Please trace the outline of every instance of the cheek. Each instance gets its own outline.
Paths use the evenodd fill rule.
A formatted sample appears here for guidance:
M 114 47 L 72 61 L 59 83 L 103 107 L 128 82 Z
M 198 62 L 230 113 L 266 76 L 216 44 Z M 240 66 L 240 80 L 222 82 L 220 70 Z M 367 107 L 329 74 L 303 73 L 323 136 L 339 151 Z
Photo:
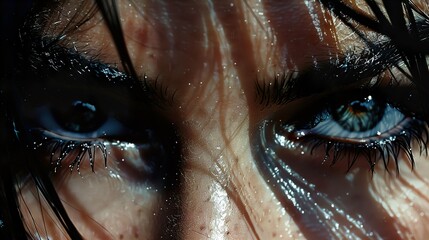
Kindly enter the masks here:
M 76 172 L 71 173 L 62 171 L 58 173 L 62 176 L 54 177 L 53 181 L 62 202 L 72 221 L 85 239 L 153 239 L 160 235 L 161 226 L 165 225 L 165 219 L 167 215 L 168 207 L 165 207 L 166 195 L 160 191 L 145 184 L 134 184 L 108 173 L 108 169 L 102 169 L 94 173 L 88 172 L 80 175 Z M 63 229 L 41 195 L 32 183 L 28 183 L 21 191 L 20 202 L 26 224 L 29 229 L 37 238 L 66 239 Z
M 371 193 L 376 200 L 383 206 L 387 213 L 395 219 L 397 227 L 403 233 L 403 237 L 407 239 L 413 238 L 418 239 L 425 239 L 429 232 L 428 226 L 429 222 L 429 217 L 427 214 L 429 211 L 429 201 L 427 194 L 429 191 L 429 178 L 426 176 L 429 171 L 429 163 L 428 158 L 424 153 L 420 156 L 415 158 L 415 165 L 413 169 L 405 159 L 398 162 L 400 171 L 399 174 L 393 170 L 389 173 L 381 171 L 376 171 L 380 174 L 375 174 L 370 189 Z M 414 150 L 417 154 L 418 149 Z
M 185 145 L 184 160 L 183 186 L 182 224 L 182 239 L 271 239 L 275 238 L 294 239 L 300 239 L 298 230 L 292 219 L 288 216 L 259 173 L 255 165 L 256 159 L 252 156 L 249 141 L 248 126 L 245 121 L 239 121 L 246 116 L 236 117 L 234 123 L 219 126 L 219 121 L 215 121 L 204 124 L 193 125 L 182 131 L 192 136 L 202 133 L 211 132 L 196 142 L 194 137 Z M 234 126 L 237 122 L 245 122 L 238 127 Z M 211 130 L 200 130 L 201 125 Z M 229 133 L 228 138 L 220 133 Z

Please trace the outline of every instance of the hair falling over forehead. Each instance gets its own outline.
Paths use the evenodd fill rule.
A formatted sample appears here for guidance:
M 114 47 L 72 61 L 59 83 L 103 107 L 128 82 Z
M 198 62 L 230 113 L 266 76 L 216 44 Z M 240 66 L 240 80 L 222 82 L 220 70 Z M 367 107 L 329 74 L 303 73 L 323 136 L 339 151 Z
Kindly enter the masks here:
M 429 43 L 426 36 L 429 32 L 429 16 L 412 0 L 383 1 L 367 0 L 360 1 L 368 7 L 371 13 L 365 13 L 353 5 L 354 1 L 332 0 L 318 0 L 322 6 L 357 35 L 366 47 L 365 56 L 357 56 L 350 54 L 334 63 L 322 64 L 304 73 L 288 73 L 277 77 L 272 85 L 256 84 L 260 105 L 267 107 L 274 105 L 283 105 L 322 90 L 316 85 L 317 81 L 304 81 L 316 76 L 333 85 L 345 79 L 355 84 L 356 79 L 366 79 L 386 70 L 386 66 L 396 69 L 415 85 L 420 98 L 414 101 L 428 102 L 429 84 L 429 69 L 426 56 L 429 52 Z M 23 220 L 23 210 L 20 204 L 20 183 L 25 179 L 31 179 L 59 222 L 64 232 L 72 239 L 83 239 L 67 213 L 59 196 L 46 170 L 33 160 L 33 148 L 29 149 L 21 130 L 25 128 L 19 118 L 16 109 L 18 100 L 14 95 L 17 89 L 13 82 L 20 82 L 18 78 L 31 78 L 29 72 L 23 73 L 15 64 L 24 58 L 18 54 L 25 48 L 34 48 L 35 46 L 21 46 L 22 41 L 33 32 L 42 36 L 47 27 L 55 27 L 55 21 L 45 18 L 44 13 L 49 12 L 48 7 L 57 8 L 60 3 L 47 4 L 37 1 L 23 27 L 11 24 L 14 28 L 7 32 L 7 41 L 2 38 L 1 47 L 9 63 L 3 66 L 1 74 L 0 105 L 1 142 L 0 147 L 2 154 L 0 161 L 0 221 L 0 239 L 20 239 L 33 238 Z M 54 31 L 59 36 L 47 39 L 46 45 L 54 45 L 75 31 L 79 31 L 81 27 L 99 12 L 108 29 L 125 73 L 137 82 L 139 78 L 127 48 L 119 14 L 118 2 L 114 0 L 97 0 L 88 7 L 87 1 L 80 1 L 80 6 L 75 9 L 86 9 L 83 17 L 79 11 L 69 18 L 69 22 Z M 100 152 L 107 163 L 106 146 L 102 143 L 78 142 L 70 141 L 59 143 L 54 141 L 51 145 L 52 156 L 59 157 L 53 162 L 59 166 L 70 152 L 78 149 L 71 166 L 79 168 L 84 159 L 90 159 L 91 168 L 94 172 L 92 157 L 95 152 Z M 384 158 L 394 151 L 394 162 L 398 162 L 399 151 L 404 150 L 410 161 L 414 164 L 413 154 L 409 151 L 411 139 L 403 137 L 400 146 L 389 144 L 373 156 Z M 305 237 L 336 236 L 327 230 L 319 235 L 315 233 L 321 226 L 313 223 L 310 215 L 302 225 Z M 346 145 L 330 143 L 326 150 L 326 155 L 335 148 L 334 163 L 340 158 L 341 154 L 338 150 Z M 422 152 L 426 151 L 428 130 L 418 129 L 427 135 L 420 140 Z M 384 41 L 378 42 L 368 37 L 369 33 L 376 33 Z M 345 65 L 355 65 L 347 74 L 341 75 Z M 370 150 L 363 150 L 369 162 L 373 162 Z M 420 110 L 420 116 L 428 117 L 429 113 L 427 109 Z M 313 149 L 326 142 L 312 141 Z M 370 67 L 366 63 L 369 58 L 377 63 Z M 143 92 L 152 87 L 143 83 Z M 419 137 L 418 133 L 413 132 L 409 135 Z M 24 18 L 14 19 L 20 24 Z M 279 198 L 285 197 L 278 193 Z M 21 8 L 15 12 L 22 12 Z M 314 227 L 311 233 L 310 227 Z

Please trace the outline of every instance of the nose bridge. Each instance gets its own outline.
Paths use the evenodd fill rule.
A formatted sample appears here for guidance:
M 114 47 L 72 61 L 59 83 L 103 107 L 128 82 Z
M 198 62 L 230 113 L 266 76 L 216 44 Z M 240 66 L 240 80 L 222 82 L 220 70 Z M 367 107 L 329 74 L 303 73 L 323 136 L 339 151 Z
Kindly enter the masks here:
M 202 82 L 207 84 L 205 92 L 201 97 L 194 96 L 187 106 L 183 108 L 183 121 L 180 126 L 183 140 L 183 188 L 182 192 L 183 200 L 183 234 L 185 239 L 199 239 L 203 236 L 215 239 L 222 239 L 235 235 L 235 238 L 241 238 L 243 233 L 237 234 L 237 231 L 232 231 L 233 227 L 242 229 L 246 227 L 246 222 L 241 219 L 240 211 L 234 203 L 230 196 L 229 189 L 234 177 L 232 171 L 237 163 L 242 160 L 243 153 L 248 152 L 248 136 L 247 132 L 248 120 L 247 109 L 239 83 L 235 82 L 228 85 L 226 77 L 234 75 L 234 69 L 223 69 L 216 74 L 220 74 Z
M 180 100 L 181 118 L 183 122 L 179 123 L 179 129 L 183 142 L 183 182 L 182 194 L 183 198 L 182 217 L 182 235 L 184 239 L 253 239 L 251 231 L 248 231 L 248 224 L 242 213 L 243 209 L 235 203 L 235 199 L 241 199 L 240 197 L 232 198 L 231 195 L 236 195 L 239 184 L 237 176 L 243 177 L 241 170 L 237 168 L 240 164 L 251 161 L 248 141 L 248 111 L 246 99 L 231 53 L 231 46 L 227 38 L 223 27 L 217 27 L 216 35 L 211 37 L 212 52 L 215 57 L 208 61 L 209 66 L 203 69 L 194 69 L 200 73 L 194 75 L 200 79 L 190 79 L 191 84 L 180 89 L 183 94 L 179 96 Z
M 278 202 L 255 167 L 254 161 L 259 161 L 253 158 L 249 141 L 247 108 L 244 99 L 239 99 L 237 95 L 231 94 L 230 101 L 224 104 L 236 104 L 241 101 L 243 105 L 240 110 L 233 111 L 230 106 L 227 111 L 220 106 L 210 110 L 210 114 L 204 110 L 207 106 L 200 106 L 197 116 L 190 115 L 189 120 L 183 123 L 182 129 L 184 141 L 182 187 L 181 191 L 182 201 L 181 212 L 182 210 L 181 233 L 182 239 L 269 239 L 274 238 L 299 239 L 299 234 L 295 224 Z

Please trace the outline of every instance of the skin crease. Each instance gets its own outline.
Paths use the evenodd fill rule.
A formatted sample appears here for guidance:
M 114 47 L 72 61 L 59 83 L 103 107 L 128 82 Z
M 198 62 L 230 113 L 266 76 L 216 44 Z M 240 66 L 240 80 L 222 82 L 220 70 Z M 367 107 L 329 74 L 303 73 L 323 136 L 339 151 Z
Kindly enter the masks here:
M 251 150 L 249 133 L 256 129 L 260 121 L 269 117 L 279 110 L 280 106 L 261 107 L 256 98 L 255 80 L 269 83 L 275 74 L 290 70 L 299 70 L 344 50 L 350 45 L 362 46 L 345 27 L 327 13 L 314 1 L 234 1 L 134 1 L 120 0 L 119 5 L 126 42 L 134 65 L 138 74 L 156 78 L 174 94 L 174 101 L 159 112 L 175 124 L 183 142 L 183 167 L 181 171 L 180 198 L 171 203 L 170 197 L 144 183 L 144 176 L 133 180 L 108 173 L 126 174 L 114 157 L 110 159 L 108 171 L 100 161 L 95 175 L 84 167 L 80 176 L 65 170 L 54 176 L 53 180 L 69 214 L 85 239 L 156 239 L 159 233 L 176 234 L 185 239 L 299 239 L 304 238 L 295 222 L 282 206 L 258 170 Z M 429 234 L 425 226 L 429 223 L 428 180 L 429 163 L 425 156 L 416 154 L 416 167 L 412 172 L 410 165 L 401 161 L 401 175 L 385 172 L 381 165 L 377 167 L 374 175 L 368 174 L 367 186 L 372 197 L 383 208 L 398 228 L 403 230 L 402 237 L 421 239 Z M 119 63 L 109 32 L 97 13 L 90 21 L 68 35 L 63 42 L 65 47 L 75 47 L 85 55 L 95 55 L 106 63 Z M 48 211 L 40 210 L 38 194 L 30 183 L 21 189 L 23 212 L 30 232 L 42 239 L 49 237 L 61 240 L 64 236 Z M 77 13 L 84 17 L 87 11 L 76 12 L 77 1 L 71 1 L 49 14 L 45 35 L 57 35 L 72 16 Z M 169 224 L 180 224 L 180 231 L 171 233 L 158 227 L 165 221 Z M 181 216 L 172 220 L 166 208 Z

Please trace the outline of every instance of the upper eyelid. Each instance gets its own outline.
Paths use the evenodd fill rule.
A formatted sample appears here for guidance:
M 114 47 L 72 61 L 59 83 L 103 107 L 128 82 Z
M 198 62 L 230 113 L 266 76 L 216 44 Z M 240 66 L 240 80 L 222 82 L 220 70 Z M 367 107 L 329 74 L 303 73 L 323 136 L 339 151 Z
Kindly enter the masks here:
M 317 67 L 312 67 L 300 72 L 292 72 L 278 75 L 269 83 L 257 81 L 256 86 L 257 95 L 259 103 L 264 106 L 277 105 L 282 105 L 300 98 L 325 93 L 331 91 L 336 91 L 357 85 L 361 86 L 369 83 L 383 71 L 385 70 L 385 62 L 378 61 L 373 65 L 369 66 L 366 62 L 369 62 L 372 57 L 366 57 L 362 55 L 353 54 L 335 62 L 328 62 Z

